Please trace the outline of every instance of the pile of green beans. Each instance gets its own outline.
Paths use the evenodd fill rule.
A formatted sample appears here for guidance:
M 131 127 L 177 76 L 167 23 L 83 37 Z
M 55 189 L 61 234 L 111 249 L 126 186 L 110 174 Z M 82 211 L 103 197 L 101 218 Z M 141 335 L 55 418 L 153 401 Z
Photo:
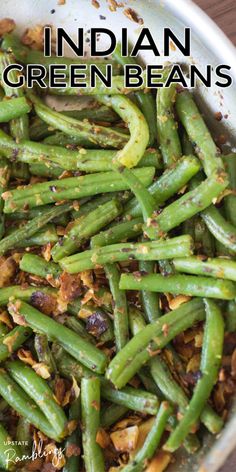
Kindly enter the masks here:
M 124 89 L 123 67 L 137 62 L 133 57 L 122 57 L 119 43 L 111 60 L 114 75 L 112 87 L 108 89 L 98 80 L 95 88 L 85 87 L 47 88 L 47 94 L 58 96 L 61 112 L 52 109 L 39 89 L 12 88 L 3 83 L 0 93 L 0 200 L 0 458 L 0 470 L 19 471 L 19 460 L 26 469 L 31 464 L 30 453 L 36 438 L 43 438 L 43 452 L 54 446 L 61 451 L 61 472 L 103 472 L 114 467 L 125 472 L 143 472 L 160 454 L 167 466 L 177 450 L 183 447 L 188 454 L 194 454 L 204 442 L 204 429 L 217 436 L 224 426 L 226 405 L 222 415 L 213 389 L 224 382 L 224 348 L 225 334 L 233 339 L 236 328 L 236 154 L 224 155 L 216 145 L 191 92 L 176 87 L 143 90 L 144 86 L 134 89 Z M 67 65 L 66 76 L 76 60 L 68 58 L 45 58 L 41 52 L 22 45 L 18 37 L 11 33 L 3 37 L 0 53 L 0 72 L 16 62 L 23 64 L 41 63 L 49 70 L 50 63 Z M 81 94 L 90 98 L 77 110 L 61 110 L 61 95 L 70 95 L 81 105 Z M 7 441 L 12 441 L 13 462 L 7 459 Z M 189 374 L 192 358 L 197 365 L 193 375 Z M 11 81 L 17 81 L 17 74 L 11 70 Z M 107 61 L 98 61 L 104 72 Z M 80 64 L 90 64 L 89 60 L 83 59 Z

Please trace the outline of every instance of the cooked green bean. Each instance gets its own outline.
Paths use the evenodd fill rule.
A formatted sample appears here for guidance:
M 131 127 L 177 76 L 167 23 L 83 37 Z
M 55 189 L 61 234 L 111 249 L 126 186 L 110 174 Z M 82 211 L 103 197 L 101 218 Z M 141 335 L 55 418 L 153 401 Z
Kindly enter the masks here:
M 148 290 L 143 290 L 141 293 L 141 299 L 142 305 L 146 319 L 151 323 L 157 320 L 161 313 L 159 302 L 159 298 L 157 294 Z M 140 261 L 139 266 L 140 272 L 143 273 L 149 273 L 149 274 L 154 272 L 155 263 L 151 261 Z
M 157 127 L 158 137 L 165 167 L 168 167 L 174 163 L 182 156 L 182 152 L 181 145 L 178 133 L 178 124 L 174 117 L 174 113 L 173 108 L 176 97 L 176 84 L 174 84 L 168 88 L 160 88 L 157 94 Z
M 163 203 L 184 187 L 193 176 L 197 173 L 200 168 L 200 165 L 197 159 L 193 156 L 185 156 L 178 161 L 174 166 L 168 169 L 155 181 L 148 187 L 148 191 L 152 194 L 154 198 L 156 203 L 156 207 Z M 124 209 L 124 215 L 127 216 L 137 217 L 142 215 L 140 205 L 136 199 L 132 199 L 131 201 L 127 203 Z
M 125 346 L 129 339 L 128 309 L 126 297 L 126 294 L 119 289 L 119 285 L 120 273 L 116 265 L 107 263 L 105 266 L 105 270 L 106 276 L 109 282 L 110 288 L 111 294 L 112 292 L 114 306 L 113 313 L 114 330 L 116 347 L 117 351 L 121 349 Z
M 226 166 L 226 170 L 228 171 L 230 187 L 231 190 L 234 191 L 236 190 L 236 154 L 230 154 L 228 155 L 223 157 L 224 163 Z M 226 217 L 229 222 L 235 226 L 236 226 L 236 198 L 235 194 L 229 194 L 224 197 L 224 206 L 226 214 Z
M 211 205 L 202 212 L 202 216 L 209 230 L 217 240 L 229 249 L 235 253 L 236 253 L 236 230 L 234 226 L 229 222 L 225 220 L 225 219 L 214 205 Z
M 161 403 L 161 405 L 152 427 L 146 438 L 146 439 L 142 447 L 138 452 L 132 462 L 125 466 L 123 469 L 124 472 L 141 472 L 145 469 L 148 459 L 151 459 L 155 452 L 159 444 L 167 424 L 168 419 L 172 412 L 172 408 L 167 401 Z
M 192 255 L 192 239 L 188 236 L 181 236 L 164 241 L 156 241 L 136 243 L 123 243 L 97 248 L 70 256 L 60 260 L 59 263 L 63 270 L 65 270 L 70 273 L 75 273 L 94 268 L 98 265 L 103 265 L 110 262 L 114 262 L 132 260 L 145 260 L 149 261 L 167 258 L 171 259 L 176 256 L 177 257 Z
M 0 394 L 14 410 L 24 417 L 37 428 L 49 437 L 57 441 L 62 439 L 64 435 L 61 430 L 61 424 L 60 427 L 60 434 L 54 428 L 54 423 L 51 424 L 45 416 L 38 405 L 31 399 L 30 394 L 35 393 L 32 384 L 26 385 L 25 382 L 26 378 L 22 376 L 22 381 L 29 392 L 27 393 L 20 387 L 16 381 L 11 378 L 4 369 L 0 369 Z M 47 392 L 48 387 L 46 383 L 43 384 L 45 388 L 44 393 Z M 60 408 L 60 417 L 64 417 L 64 412 Z M 24 366 L 20 365 L 19 373 L 21 373 Z M 66 417 L 63 427 L 63 432 L 66 425 Z M 35 374 L 34 371 L 30 370 L 30 374 Z M 59 407 L 54 400 L 55 404 L 59 409 Z M 52 396 L 52 392 L 50 390 L 50 396 Z M 38 391 L 36 399 L 38 400 Z
M 65 449 L 66 453 L 70 451 L 70 447 L 76 446 L 79 449 L 73 451 L 72 455 L 69 455 L 66 460 L 66 464 L 63 468 L 63 472 L 78 472 L 80 464 L 80 460 L 79 453 L 80 450 L 78 446 L 80 445 L 81 439 L 81 434 L 79 424 L 74 432 L 67 438 L 65 445 Z M 76 420 L 74 421 L 79 421 L 81 416 L 81 405 L 80 396 L 73 401 L 70 407 L 69 414 L 69 420 L 71 421 Z
M 49 208 L 49 210 L 42 215 L 37 216 L 33 220 L 29 221 L 25 224 L 10 234 L 0 241 L 0 254 L 3 254 L 10 249 L 20 245 L 21 241 L 27 239 L 35 234 L 39 229 L 43 227 L 50 221 L 54 218 L 69 211 L 71 207 L 69 203 L 65 205 L 58 205 L 53 208 Z
M 57 264 L 50 261 L 48 262 L 44 259 L 41 257 L 34 254 L 33 254 L 27 253 L 29 254 L 24 254 L 20 262 L 20 269 L 23 271 L 33 274 L 37 275 L 43 278 L 52 277 L 56 279 L 61 275 L 61 271 L 59 266 Z
M 9 310 L 13 317 L 18 313 L 23 316 L 25 321 L 34 331 L 45 334 L 49 339 L 58 341 L 72 356 L 81 361 L 81 363 L 90 368 L 95 372 L 102 373 L 105 369 L 107 361 L 107 358 L 105 354 L 94 346 L 89 344 L 88 342 L 72 331 L 54 320 L 43 314 L 41 312 L 22 301 L 17 300 L 15 303 L 10 303 Z M 16 323 L 18 318 L 16 316 Z
M 177 94 L 176 105 L 177 112 L 182 123 L 190 139 L 194 146 L 195 151 L 201 161 L 206 174 L 209 177 L 220 168 L 223 168 L 223 164 L 220 156 L 220 152 L 216 146 L 206 125 L 197 107 L 191 94 L 185 90 Z
M 29 120 L 27 112 L 26 113 L 10 122 L 10 132 L 12 136 L 18 140 L 25 139 L 29 139 Z M 0 52 L 0 70 L 1 76 L 4 69 L 9 66 L 15 63 L 14 55 L 8 53 L 8 54 Z M 8 86 L 3 82 L 4 91 L 7 97 L 17 97 L 19 98 L 24 97 L 24 92 L 22 87 L 14 88 Z M 8 73 L 8 77 L 10 81 L 14 83 L 17 82 L 17 72 L 13 69 Z
M 129 188 L 126 182 L 124 182 L 120 174 L 116 172 L 106 172 L 95 174 L 49 181 L 26 186 L 27 187 L 6 192 L 2 195 L 5 202 L 4 209 L 4 213 L 12 213 L 24 209 L 26 200 L 27 200 L 27 208 L 31 209 L 31 208 L 54 202 L 59 202 L 63 200 L 72 200 L 95 195 L 102 193 L 117 192 L 124 190 L 128 190 Z M 155 170 L 151 167 L 146 167 L 133 170 L 134 174 L 140 179 L 145 186 L 148 186 L 152 181 Z
M 120 419 L 127 413 L 128 413 L 128 408 L 125 407 L 120 405 L 112 404 L 111 405 L 107 407 L 107 406 L 102 409 L 101 412 L 101 425 L 103 428 L 107 428 L 114 424 L 115 423 Z
M 55 400 L 53 393 L 44 379 L 37 375 L 34 370 L 20 361 L 12 361 L 7 363 L 7 370 L 10 372 L 11 376 L 24 391 L 29 395 L 42 411 L 48 421 L 57 434 L 58 437 L 62 437 L 66 435 L 67 419 L 63 410 Z
M 180 446 L 184 439 L 198 419 L 201 414 L 204 407 L 217 380 L 222 357 L 224 336 L 224 324 L 222 315 L 217 305 L 213 301 L 205 299 L 206 317 L 206 322 L 204 334 L 201 363 L 200 369 L 202 374 L 200 379 L 198 381 L 188 408 L 186 412 L 175 430 L 171 435 L 164 447 L 167 450 L 173 452 Z
M 83 378 L 81 384 L 81 399 L 82 421 L 83 428 L 82 429 L 82 438 L 85 466 L 87 472 L 104 472 L 104 459 L 102 451 L 99 445 L 96 441 L 96 437 L 100 426 L 100 380 L 97 378 Z
M 55 262 L 57 262 L 63 258 L 77 252 L 83 243 L 118 216 L 122 212 L 122 208 L 118 201 L 114 199 L 99 206 L 93 211 L 86 215 L 79 218 L 75 220 L 66 234 L 63 239 L 62 239 L 56 244 L 52 250 L 52 256 Z
M 231 280 L 236 281 L 236 262 L 228 259 L 219 258 L 211 259 L 202 259 L 201 256 L 193 256 L 189 258 L 188 257 L 184 258 L 174 259 L 173 262 L 175 268 L 178 272 L 182 272 L 195 275 L 205 275 L 209 277 L 219 278 Z
M 113 147 L 119 149 L 125 145 L 127 141 L 127 136 L 118 131 L 111 130 L 107 127 L 94 125 L 88 122 L 80 121 L 62 114 L 51 109 L 35 95 L 31 91 L 28 96 L 34 106 L 34 110 L 39 117 L 49 125 L 61 131 L 70 136 L 81 137 L 87 138 L 96 144 L 100 145 L 105 148 Z
M 187 219 L 202 211 L 210 205 L 213 199 L 217 197 L 228 185 L 227 175 L 223 171 L 219 170 L 194 189 L 188 192 L 176 201 L 167 206 L 159 215 L 149 220 L 145 230 L 150 239 L 154 239 L 158 234 L 169 231 L 177 226 Z
M 236 302 L 232 300 L 228 302 L 225 313 L 225 327 L 227 332 L 235 332 L 236 330 Z
M 54 375 L 57 371 L 57 368 L 51 352 L 49 346 L 48 341 L 46 335 L 40 334 L 36 334 L 35 336 L 34 343 L 34 347 L 37 354 L 38 360 L 43 363 L 48 367 L 50 375 Z
M 10 168 L 8 164 L 8 163 L 4 157 L 0 157 L 0 238 L 1 240 L 3 236 L 5 231 L 5 218 L 3 212 L 4 202 L 2 198 L 2 193 L 6 190 L 8 182 L 10 178 Z
M 144 276 L 132 274 L 122 274 L 120 281 L 120 289 L 125 290 L 147 290 L 155 292 L 166 292 L 174 294 L 180 294 L 190 296 L 216 298 L 226 300 L 230 300 L 236 297 L 236 287 L 233 282 L 226 280 L 213 280 L 207 277 L 201 277 L 186 275 L 171 275 L 168 277 L 164 277 L 159 274 L 149 274 Z
M 0 113 L 0 123 L 7 122 L 18 118 L 30 112 L 31 108 L 31 107 L 25 97 L 20 97 L 18 98 L 12 98 L 1 102 Z
M 99 246 L 103 246 L 110 245 L 133 239 L 141 234 L 142 234 L 143 219 L 141 218 L 135 218 L 129 221 L 120 222 L 116 225 L 112 226 L 105 231 L 100 232 L 91 238 L 91 247 L 94 248 Z
M 30 303 L 34 298 L 37 293 L 41 294 L 42 293 L 47 294 L 52 296 L 55 295 L 55 291 L 52 288 L 40 286 L 35 287 L 31 286 L 12 285 L 13 286 L 0 288 L 0 306 L 2 306 L 6 305 L 11 301 L 15 299 L 20 299 Z
M 154 352 L 164 347 L 179 333 L 187 329 L 196 322 L 204 319 L 205 313 L 203 305 L 201 300 L 195 299 L 186 303 L 179 308 L 161 317 L 154 323 L 149 324 L 140 333 L 136 334 L 118 354 L 113 358 L 108 367 L 106 374 L 107 378 L 118 388 L 122 388 L 138 371 L 142 365 L 149 361 L 153 353 L 151 345 L 148 347 L 152 340 L 156 342 L 153 348 Z M 168 325 L 168 332 L 164 336 L 162 329 L 164 325 Z

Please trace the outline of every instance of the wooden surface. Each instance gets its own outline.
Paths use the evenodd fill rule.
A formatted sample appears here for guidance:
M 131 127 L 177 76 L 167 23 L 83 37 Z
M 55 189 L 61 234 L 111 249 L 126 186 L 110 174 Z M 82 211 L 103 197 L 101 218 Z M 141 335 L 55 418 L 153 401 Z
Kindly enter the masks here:
M 236 0 L 194 0 L 220 27 L 236 46 Z M 224 466 L 220 470 L 219 472 L 236 472 L 236 450 L 230 457 Z
M 236 46 L 236 0 L 195 0 L 195 2 L 215 21 Z

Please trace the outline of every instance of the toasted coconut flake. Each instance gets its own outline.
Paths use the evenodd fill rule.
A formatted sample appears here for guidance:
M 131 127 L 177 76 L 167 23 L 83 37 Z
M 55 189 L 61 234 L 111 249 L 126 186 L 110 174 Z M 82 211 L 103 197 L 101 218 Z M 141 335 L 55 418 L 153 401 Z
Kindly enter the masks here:
M 102 449 L 106 449 L 110 444 L 110 437 L 108 433 L 102 428 L 100 428 L 97 433 L 96 437 L 96 441 L 100 446 Z
M 26 364 L 32 366 L 37 363 L 33 357 L 31 351 L 22 348 L 17 351 L 17 355 L 20 360 Z
M 7 346 L 9 353 L 12 353 L 13 351 L 13 347 L 19 335 L 18 331 L 13 334 L 9 334 L 6 338 L 3 339 L 3 344 Z
M 38 375 L 42 378 L 45 379 L 49 379 L 51 376 L 49 369 L 49 367 L 44 363 L 34 363 L 36 364 L 32 365 L 33 368 L 37 374 Z
M 79 398 L 80 394 L 80 387 L 79 387 L 77 382 L 74 376 L 72 376 L 72 384 L 71 391 L 75 399 Z
M 131 8 L 128 8 L 123 11 L 123 12 L 127 18 L 139 24 L 139 25 L 143 25 L 144 22 L 142 18 L 140 17 L 139 16 L 136 11 Z
M 81 282 L 80 275 L 78 274 L 73 275 L 66 273 L 68 272 L 63 272 L 60 277 L 60 282 L 61 284 L 59 293 L 59 297 L 62 301 L 67 302 L 69 302 L 81 295 Z
M 130 416 L 127 418 L 125 418 L 116 423 L 113 429 L 115 431 L 119 429 L 124 429 L 128 427 L 128 426 L 132 426 L 140 424 L 142 422 L 142 418 L 139 416 L 137 416 L 133 415 L 135 416 Z
M 110 434 L 110 437 L 114 446 L 117 451 L 124 452 L 129 452 L 135 450 L 137 443 L 139 434 L 139 430 L 138 426 L 135 425 L 124 429 L 122 430 L 116 431 Z
M 33 49 L 39 50 L 43 50 L 44 44 L 44 26 L 42 25 L 37 25 L 32 28 L 27 28 L 24 33 L 21 39 L 21 41 L 24 45 L 28 46 Z M 47 25 L 45 26 L 49 26 L 51 25 Z
M 50 443 L 45 446 L 44 450 L 46 454 L 46 462 L 50 462 L 55 469 L 58 470 L 62 469 L 66 462 L 64 455 L 61 450 L 62 449 L 58 449 L 56 445 L 54 443 Z
M 169 330 L 169 325 L 168 324 L 164 324 L 162 327 L 162 331 L 165 337 L 168 336 Z
M 191 297 L 183 295 L 180 295 L 176 297 L 171 299 L 169 302 L 169 306 L 171 310 L 174 310 L 178 308 L 184 303 L 189 302 L 187 301 L 191 300 Z
M 44 259 L 48 262 L 51 260 L 51 253 L 52 245 L 50 242 L 48 243 L 43 247 L 42 251 L 42 255 Z
M 186 369 L 187 373 L 192 372 L 198 372 L 200 367 L 201 357 L 202 356 L 198 353 L 194 355 L 193 356 L 189 361 Z
M 9 310 L 10 311 L 13 318 L 13 321 L 17 324 L 23 326 L 27 326 L 26 320 L 25 319 L 23 315 L 20 315 L 19 310 L 22 302 L 18 301 L 14 303 L 11 302 L 8 304 Z
M 163 451 L 159 451 L 154 457 L 151 461 L 146 469 L 146 472 L 163 472 L 167 468 L 170 463 L 172 458 L 171 454 L 168 453 Z
M 1 263 L 0 280 L 0 288 L 10 284 L 12 280 L 12 279 L 15 275 L 17 270 L 17 262 L 19 262 L 19 256 L 18 254 L 18 258 L 17 255 L 14 257 L 9 257 L 6 259 Z
M 156 418 L 152 417 L 146 421 L 142 422 L 144 423 L 139 424 L 138 429 L 139 430 L 138 439 L 135 448 L 131 453 L 130 456 L 130 460 L 133 460 L 138 452 L 142 447 L 147 437 L 147 436 L 151 429 L 153 425 L 155 419 Z
M 75 456 L 77 457 L 81 455 L 81 450 L 79 446 L 75 444 L 69 444 L 66 448 L 65 454 L 67 458 L 73 457 Z
M 5 18 L 1 20 L 0 21 L 0 37 L 4 36 L 4 35 L 9 33 L 13 31 L 15 29 L 16 25 L 14 20 L 9 18 Z
M 31 299 L 31 304 L 40 311 L 41 311 L 46 315 L 51 315 L 56 311 L 57 307 L 57 301 L 56 297 L 53 296 L 40 291 L 36 291 L 32 294 Z
M 4 323 L 5 325 L 11 329 L 13 328 L 13 324 L 12 323 L 8 313 L 5 310 L 0 313 L 0 322 Z
M 94 288 L 94 283 L 92 271 L 88 270 L 87 270 L 80 273 L 80 277 L 83 284 L 85 286 L 92 289 Z

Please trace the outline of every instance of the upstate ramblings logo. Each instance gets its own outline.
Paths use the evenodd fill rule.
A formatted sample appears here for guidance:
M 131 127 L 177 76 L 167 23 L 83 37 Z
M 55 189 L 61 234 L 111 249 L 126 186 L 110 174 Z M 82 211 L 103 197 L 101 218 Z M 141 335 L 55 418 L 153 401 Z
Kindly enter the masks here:
M 30 455 L 22 454 L 22 456 L 17 456 L 15 450 L 10 446 L 27 446 L 29 442 L 25 441 L 5 441 L 3 445 L 10 447 L 4 451 L 6 458 L 7 466 L 11 464 L 15 464 L 19 462 L 28 461 L 30 460 L 33 461 L 39 458 L 45 458 L 50 455 L 52 458 L 51 462 L 54 467 L 57 467 L 62 459 L 65 449 L 55 447 L 53 451 L 43 450 L 43 441 L 41 440 L 37 443 L 33 441 L 31 453 Z

